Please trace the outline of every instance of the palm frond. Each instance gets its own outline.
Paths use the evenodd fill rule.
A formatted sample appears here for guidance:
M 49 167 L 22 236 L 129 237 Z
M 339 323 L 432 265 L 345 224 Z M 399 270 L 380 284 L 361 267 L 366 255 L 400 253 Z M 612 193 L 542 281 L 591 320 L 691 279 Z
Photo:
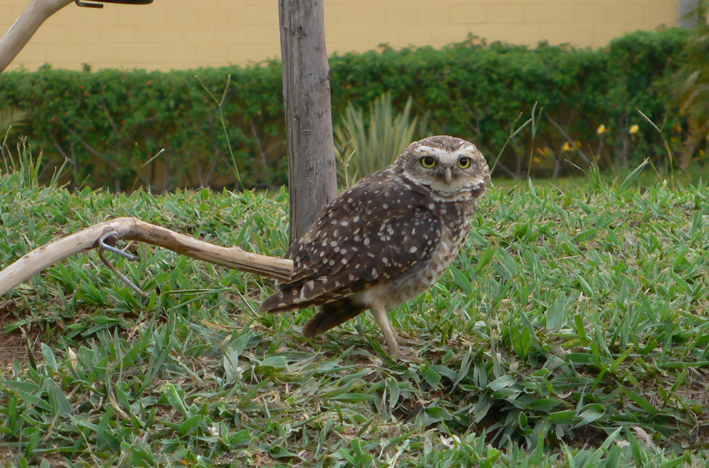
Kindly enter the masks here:
M 366 118 L 362 109 L 356 108 L 350 101 L 341 122 L 334 130 L 339 182 L 345 186 L 350 186 L 360 178 L 368 175 L 392 163 L 403 151 L 412 140 L 419 121 L 418 117 L 411 117 L 412 99 L 408 99 L 401 113 L 394 113 L 391 93 L 385 93 L 369 104 L 369 111 Z
M 0 110 L 0 140 L 4 137 L 6 133 L 23 125 L 26 118 L 29 114 L 28 112 L 14 108 L 4 108 Z

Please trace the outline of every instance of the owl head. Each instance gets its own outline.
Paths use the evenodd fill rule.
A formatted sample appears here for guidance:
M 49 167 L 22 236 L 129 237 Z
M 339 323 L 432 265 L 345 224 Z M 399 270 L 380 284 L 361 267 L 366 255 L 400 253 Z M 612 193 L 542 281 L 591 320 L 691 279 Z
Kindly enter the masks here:
M 404 178 L 410 183 L 423 187 L 431 191 L 433 195 L 445 200 L 463 200 L 476 199 L 484 194 L 487 182 L 490 180 L 489 169 L 485 159 L 480 151 L 470 142 L 452 136 L 434 136 L 411 143 L 394 164 L 400 168 Z

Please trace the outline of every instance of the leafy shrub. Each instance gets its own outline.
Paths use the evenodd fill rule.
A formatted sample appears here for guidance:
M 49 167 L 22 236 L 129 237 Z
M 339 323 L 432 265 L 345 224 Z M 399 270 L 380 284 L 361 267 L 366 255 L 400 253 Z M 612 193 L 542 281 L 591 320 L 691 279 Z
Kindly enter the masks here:
M 16 107 L 31 112 L 25 130 L 34 144 L 44 150 L 45 157 L 56 162 L 68 160 L 72 184 L 107 185 L 118 190 L 130 189 L 139 185 L 169 190 L 179 186 L 224 185 L 234 184 L 232 165 L 217 107 L 194 76 L 198 75 L 213 95 L 221 96 L 229 73 L 233 78 L 224 106 L 229 136 L 241 174 L 250 186 L 282 185 L 286 182 L 285 145 L 282 111 L 280 66 L 269 64 L 265 66 L 245 68 L 236 67 L 165 72 L 103 70 L 93 73 L 46 68 L 33 73 L 22 71 L 3 73 L 0 77 L 0 107 Z M 153 158 L 162 148 L 166 149 L 159 157 Z
M 679 115 L 679 107 L 671 98 L 668 83 L 685 58 L 684 51 L 690 34 L 685 30 L 673 28 L 652 32 L 636 32 L 612 41 L 607 48 L 596 50 L 541 44 L 535 49 L 498 43 L 487 44 L 474 37 L 438 50 L 429 47 L 344 54 L 331 57 L 333 115 L 337 123 L 349 104 L 360 108 L 384 93 L 390 91 L 394 109 L 403 109 L 411 96 L 413 115 L 429 115 L 430 133 L 454 135 L 471 140 L 493 161 L 501 151 L 495 176 L 525 177 L 529 163 L 534 176 L 561 174 L 574 170 L 569 162 L 583 167 L 595 158 L 601 167 L 652 157 L 658 165 L 667 158 L 660 134 L 637 113 L 636 107 L 661 127 L 670 144 L 680 147 L 687 124 Z M 68 160 L 72 185 L 108 186 L 122 191 L 144 185 L 157 190 L 170 190 L 180 186 L 234 186 L 234 171 L 216 106 L 195 78 L 197 74 L 214 96 L 221 96 L 228 74 L 232 76 L 223 109 L 241 179 L 246 187 L 273 187 L 287 183 L 286 149 L 280 64 L 273 61 L 261 65 L 162 72 L 103 70 L 97 72 L 44 69 L 36 72 L 16 71 L 0 74 L 0 108 L 15 107 L 30 112 L 24 132 L 54 166 Z M 531 112 L 536 102 L 541 110 L 536 121 L 509 138 Z M 587 148 L 598 148 L 596 130 L 602 123 L 606 129 L 602 153 L 595 154 Z M 638 133 L 628 133 L 637 124 Z
M 596 129 L 603 123 L 608 130 L 605 136 L 605 153 L 595 156 L 604 168 L 619 158 L 630 158 L 638 162 L 647 157 L 664 158 L 666 154 L 660 136 L 635 110 L 639 108 L 660 126 L 667 119 L 665 127 L 674 128 L 680 121 L 676 106 L 671 103 L 666 80 L 680 65 L 689 33 L 683 29 L 673 28 L 653 32 L 639 31 L 614 40 L 605 49 L 595 50 L 541 44 L 535 49 L 498 43 L 487 44 L 472 36 L 467 41 L 437 50 L 430 48 L 396 50 L 386 49 L 382 52 L 353 53 L 331 59 L 334 113 L 351 100 L 360 107 L 384 91 L 391 90 L 395 104 L 400 106 L 410 96 L 414 99 L 414 112 L 430 111 L 429 129 L 433 134 L 450 134 L 472 140 L 490 158 L 495 158 L 516 128 L 515 121 L 521 115 L 529 116 L 536 102 L 543 111 L 535 126 L 535 144 L 539 149 L 552 148 L 559 154 L 565 143 L 582 142 L 576 147 L 585 148 L 597 140 Z M 508 144 L 497 167 L 500 172 L 516 178 L 526 176 L 529 150 L 532 140 L 532 126 L 528 125 Z M 531 171 L 537 175 L 549 175 L 554 165 L 542 159 L 533 163 Z M 577 152 L 564 158 L 583 166 L 594 157 L 585 150 L 583 156 Z M 633 142 L 627 131 L 635 124 L 640 124 L 640 131 Z

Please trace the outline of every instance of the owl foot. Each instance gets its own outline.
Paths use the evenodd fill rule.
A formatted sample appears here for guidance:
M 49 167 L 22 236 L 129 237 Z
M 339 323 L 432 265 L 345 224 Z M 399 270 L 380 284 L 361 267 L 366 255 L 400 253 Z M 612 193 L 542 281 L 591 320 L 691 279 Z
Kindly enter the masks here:
M 398 354 L 398 361 L 403 362 L 407 362 L 417 364 L 423 364 L 425 361 L 421 358 L 417 356 L 414 349 L 409 347 L 401 347 Z

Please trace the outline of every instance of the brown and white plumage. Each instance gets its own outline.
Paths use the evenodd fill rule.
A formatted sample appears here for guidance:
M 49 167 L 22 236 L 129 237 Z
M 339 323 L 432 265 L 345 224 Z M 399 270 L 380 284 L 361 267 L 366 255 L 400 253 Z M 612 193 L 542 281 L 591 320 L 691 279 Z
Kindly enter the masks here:
M 414 297 L 435 284 L 456 256 L 467 235 L 478 198 L 484 194 L 489 177 L 489 170 L 484 158 L 474 145 L 464 140 L 447 136 L 435 136 L 412 143 L 393 164 L 361 180 L 322 209 L 309 231 L 288 249 L 285 257 L 294 260 L 294 274 L 290 280 L 278 285 L 278 291 L 264 301 L 259 309 L 275 313 L 319 306 L 318 314 L 307 323 L 303 331 L 305 336 L 315 336 L 348 320 L 370 308 L 382 330 L 393 358 L 398 355 L 398 342 L 385 311 Z

